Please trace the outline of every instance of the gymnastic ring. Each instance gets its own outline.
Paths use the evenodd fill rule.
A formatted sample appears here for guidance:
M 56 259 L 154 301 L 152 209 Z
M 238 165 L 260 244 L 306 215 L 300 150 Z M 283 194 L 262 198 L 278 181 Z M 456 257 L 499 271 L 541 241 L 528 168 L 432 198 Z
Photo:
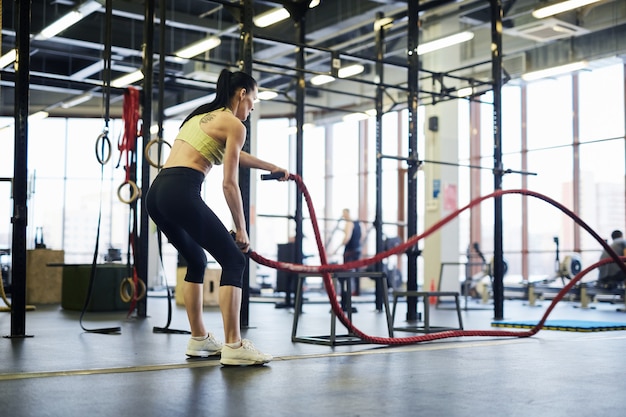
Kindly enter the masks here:
M 95 144 L 95 149 L 96 157 L 98 161 L 101 165 L 105 165 L 110 159 L 112 154 L 111 150 L 111 143 L 108 137 L 108 134 L 103 132 L 98 137 Z M 104 151 L 101 159 L 99 152 L 98 146 L 102 140 L 103 144 L 106 144 L 107 151 L 106 154 L 106 158 L 104 158 Z
M 140 288 L 139 295 L 137 295 L 136 287 L 133 278 L 128 277 L 121 282 L 120 287 L 120 296 L 121 300 L 125 303 L 129 302 L 135 298 L 135 300 L 139 300 L 145 297 L 146 293 L 146 287 L 145 283 L 141 280 L 137 280 L 138 285 Z
M 130 204 L 136 201 L 140 196 L 141 192 L 135 182 L 131 180 L 127 180 L 118 187 L 117 195 L 119 200 L 124 203 Z M 123 188 L 127 183 L 131 188 L 131 195 L 129 199 L 122 198 L 121 192 Z
M 156 138 L 149 141 L 146 146 L 144 152 L 145 158 L 148 163 L 152 166 L 158 169 L 160 169 L 164 166 L 154 162 L 150 157 L 150 148 L 154 145 L 160 143 L 162 143 L 166 145 L 171 149 L 171 145 L 166 141 L 160 138 Z

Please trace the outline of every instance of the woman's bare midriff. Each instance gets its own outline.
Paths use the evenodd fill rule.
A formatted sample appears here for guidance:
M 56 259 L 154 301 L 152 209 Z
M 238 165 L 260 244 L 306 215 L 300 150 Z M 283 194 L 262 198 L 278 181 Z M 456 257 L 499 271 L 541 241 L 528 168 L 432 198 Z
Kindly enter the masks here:
M 181 140 L 175 140 L 169 155 L 164 165 L 164 168 L 177 167 L 188 167 L 200 171 L 206 176 L 209 172 L 212 166 L 210 162 L 200 154 L 197 150 L 187 143 Z

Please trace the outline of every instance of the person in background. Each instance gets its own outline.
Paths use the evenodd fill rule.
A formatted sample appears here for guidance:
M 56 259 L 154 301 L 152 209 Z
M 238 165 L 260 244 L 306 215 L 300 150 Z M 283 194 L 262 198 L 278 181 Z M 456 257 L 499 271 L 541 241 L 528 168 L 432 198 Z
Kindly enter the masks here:
M 353 221 L 350 215 L 350 209 L 344 208 L 342 214 L 342 218 L 344 221 L 344 238 L 340 246 L 344 246 L 343 259 L 344 263 L 355 261 L 361 259 L 362 249 L 361 239 L 362 234 L 360 225 L 358 221 Z M 341 303 L 343 311 L 347 311 L 347 294 L 346 279 L 352 279 L 352 286 L 356 295 L 359 291 L 359 285 L 358 278 L 346 278 L 340 279 L 341 283 Z M 352 307 L 352 312 L 357 312 L 356 308 Z
M 282 174 L 280 181 L 288 181 L 289 171 L 259 159 L 242 150 L 246 137 L 245 121 L 253 109 L 258 91 L 257 82 L 245 72 L 231 72 L 225 69 L 219 75 L 214 100 L 197 108 L 184 121 L 163 168 L 155 178 L 146 197 L 147 211 L 152 219 L 188 264 L 183 287 L 184 302 L 191 330 L 186 352 L 189 357 L 206 357 L 221 354 L 222 365 L 261 365 L 273 360 L 272 356 L 261 352 L 249 341 L 241 338 L 240 326 L 243 274 L 250 243 L 246 227 L 241 193 L 238 182 L 239 167 L 254 168 Z M 204 250 L 210 253 L 221 266 L 222 272 L 220 281 L 219 302 L 224 329 L 225 340 L 224 344 L 208 331 L 203 320 L 203 283 L 207 260 Z M 223 164 L 223 178 L 222 191 L 232 216 L 235 232 L 234 238 L 215 214 L 202 199 L 200 192 L 205 178 L 214 166 Z
M 598 283 L 601 288 L 614 289 L 624 285 L 626 278 L 626 276 L 618 264 L 614 262 L 603 265 L 599 267 Z M 610 245 L 617 255 L 622 256 L 626 256 L 626 241 L 623 236 L 623 233 L 619 230 L 614 230 L 611 235 L 612 241 Z M 603 250 L 600 260 L 610 257 L 606 250 Z

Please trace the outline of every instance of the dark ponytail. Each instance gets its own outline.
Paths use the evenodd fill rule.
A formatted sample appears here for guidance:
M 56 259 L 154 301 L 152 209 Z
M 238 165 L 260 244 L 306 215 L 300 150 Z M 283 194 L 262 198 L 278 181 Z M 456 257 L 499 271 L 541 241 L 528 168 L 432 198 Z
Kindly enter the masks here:
M 248 74 L 240 71 L 232 72 L 227 69 L 223 69 L 220 74 L 217 81 L 215 97 L 213 101 L 202 105 L 195 109 L 183 122 L 183 124 L 196 115 L 207 113 L 223 107 L 228 107 L 233 96 L 238 93 L 240 89 L 245 88 L 247 92 L 252 91 L 257 85 L 256 81 Z

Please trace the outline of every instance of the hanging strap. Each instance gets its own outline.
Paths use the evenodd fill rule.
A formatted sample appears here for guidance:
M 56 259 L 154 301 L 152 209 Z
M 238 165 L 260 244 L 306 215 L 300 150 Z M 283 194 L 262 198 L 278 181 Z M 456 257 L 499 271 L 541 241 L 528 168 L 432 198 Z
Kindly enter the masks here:
M 163 140 L 163 129 L 164 99 L 163 95 L 164 87 L 165 63 L 165 24 L 160 24 L 159 68 L 158 111 L 158 140 L 152 140 L 146 146 L 144 152 L 144 160 L 146 160 L 160 171 L 162 167 L 161 163 L 162 147 L 163 144 L 170 145 Z M 168 313 L 167 322 L 164 327 L 153 326 L 153 333 L 179 334 L 190 334 L 190 331 L 173 329 L 169 328 L 172 316 L 172 303 L 173 301 L 164 268 L 162 248 L 162 233 L 157 226 L 157 234 L 159 257 L 162 271 L 164 275 L 167 294 L 168 306 Z M 158 144 L 158 163 L 153 163 L 149 158 L 149 148 L 154 143 Z M 160 0 L 159 6 L 161 23 L 166 21 L 165 0 Z
M 104 178 L 104 166 L 109 159 L 110 155 L 110 141 L 108 141 L 110 109 L 111 54 L 111 44 L 112 0 L 106 0 L 105 23 L 105 42 L 104 57 L 103 96 L 105 110 L 104 115 L 105 126 L 96 143 L 96 154 L 98 150 L 98 144 L 101 143 L 102 149 L 102 157 L 97 158 L 101 166 L 100 191 L 100 199 L 96 238 L 89 283 L 84 305 L 82 309 L 79 322 L 82 329 L 87 332 L 106 334 L 117 333 L 121 332 L 121 327 L 116 327 L 89 329 L 83 325 L 83 318 L 91 300 L 95 281 L 97 273 L 97 268 L 102 212 L 102 197 Z M 108 142 L 109 149 L 108 156 L 105 159 L 105 147 Z

